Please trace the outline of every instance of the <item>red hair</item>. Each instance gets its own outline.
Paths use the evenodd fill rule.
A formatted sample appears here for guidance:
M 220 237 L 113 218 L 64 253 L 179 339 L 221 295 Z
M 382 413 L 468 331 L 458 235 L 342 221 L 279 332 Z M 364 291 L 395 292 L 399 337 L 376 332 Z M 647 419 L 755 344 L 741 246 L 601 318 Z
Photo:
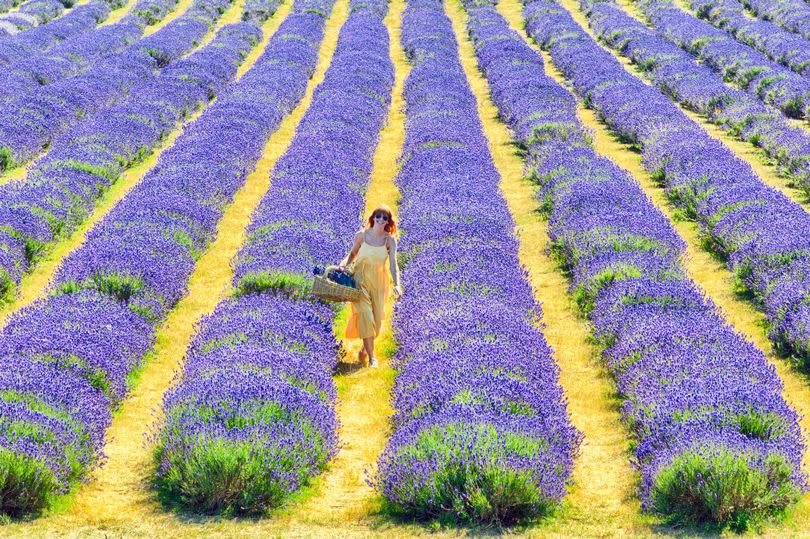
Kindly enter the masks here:
M 374 225 L 374 218 L 378 213 L 382 213 L 387 215 L 388 219 L 384 228 L 387 233 L 391 235 L 395 234 L 397 230 L 397 226 L 392 214 L 391 209 L 386 205 L 382 205 L 373 210 L 370 215 L 367 221 L 367 228 L 372 228 Z

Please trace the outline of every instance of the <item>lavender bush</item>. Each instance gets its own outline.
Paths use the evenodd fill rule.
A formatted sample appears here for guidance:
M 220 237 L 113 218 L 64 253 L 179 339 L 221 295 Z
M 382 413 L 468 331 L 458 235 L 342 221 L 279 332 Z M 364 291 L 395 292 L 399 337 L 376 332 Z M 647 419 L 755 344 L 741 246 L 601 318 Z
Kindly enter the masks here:
M 235 260 L 235 298 L 222 302 L 211 316 L 203 320 L 190 348 L 178 385 L 165 397 L 166 419 L 156 438 L 157 486 L 167 499 L 191 510 L 231 514 L 260 513 L 284 504 L 300 487 L 321 471 L 337 450 L 337 420 L 335 412 L 335 389 L 330 375 L 343 351 L 333 335 L 334 310 L 303 297 L 303 291 L 279 285 L 307 280 L 313 265 L 333 262 L 342 256 L 364 206 L 365 189 L 371 172 L 373 153 L 390 101 L 393 77 L 387 32 L 382 20 L 387 10 L 385 1 L 351 1 L 349 18 L 342 28 L 332 62 L 299 125 L 291 145 L 273 169 L 271 186 L 254 214 L 245 244 Z
M 9 14 L 2 17 L 13 17 L 17 20 L 4 21 L 0 30 L 0 62 L 4 62 L 8 57 L 23 58 L 26 53 L 35 53 L 42 52 L 60 43 L 67 38 L 78 33 L 94 27 L 108 16 L 111 7 L 121 7 L 123 0 L 102 0 L 89 2 L 76 7 L 62 17 L 56 18 L 40 25 L 35 25 L 36 17 Z M 23 26 L 32 25 L 28 30 L 20 31 L 18 24 Z
M 700 17 L 707 20 L 717 27 L 723 29 L 745 44 L 750 46 L 763 53 L 772 59 L 807 77 L 810 76 L 810 42 L 802 37 L 782 28 L 776 24 L 750 17 L 744 5 L 737 0 L 691 0 L 689 7 Z M 806 12 L 810 15 L 810 9 Z
M 63 15 L 66 9 L 73 6 L 73 0 L 27 0 L 18 6 L 20 7 L 15 11 L 8 14 L 0 15 L 0 39 L 31 29 Z
M 328 12 L 332 4 L 297 2 L 293 13 L 284 21 L 257 62 L 187 129 L 163 155 L 154 169 L 108 215 L 77 252 L 67 258 L 53 285 L 60 293 L 39 301 L 15 317 L 0 337 L 0 348 L 6 351 L 0 367 L 0 380 L 8 380 L 0 396 L 15 415 L 4 415 L 0 428 L 0 492 L 4 492 L 0 510 L 10 513 L 37 511 L 55 495 L 71 491 L 103 457 L 101 448 L 111 412 L 128 389 L 132 373 L 144 362 L 144 351 L 151 346 L 156 325 L 183 294 L 196 257 L 211 239 L 220 215 L 259 158 L 267 138 L 302 97 L 316 62 L 325 17 L 312 9 Z M 219 52 L 190 63 L 185 79 L 203 82 L 231 74 L 261 34 L 256 26 L 243 23 L 224 28 L 220 36 L 205 49 Z M 164 90 L 164 99 L 177 97 Z
M 571 292 L 590 319 L 594 336 L 604 345 L 603 357 L 615 379 L 623 401 L 622 415 L 636 438 L 635 455 L 642 472 L 641 497 L 645 508 L 676 518 L 727 523 L 737 527 L 778 512 L 797 500 L 807 485 L 800 466 L 804 445 L 796 413 L 782 400 L 780 380 L 761 352 L 730 328 L 717 309 L 685 274 L 680 262 L 685 247 L 669 223 L 627 173 L 593 151 L 588 133 L 576 117 L 576 99 L 562 86 L 544 74 L 542 58 L 529 47 L 488 2 L 467 1 L 467 25 L 481 69 L 490 84 L 492 98 L 526 156 L 526 174 L 539 184 L 538 197 L 549 220 L 551 248 L 571 277 Z M 568 41 L 566 53 L 592 54 L 593 45 L 560 24 L 550 24 L 552 4 L 528 5 L 533 28 L 543 27 Z
M 524 14 L 529 35 L 550 53 L 555 63 L 572 83 L 577 94 L 596 111 L 614 132 L 641 150 L 645 168 L 665 185 L 667 194 L 686 216 L 695 218 L 706 237 L 707 246 L 727 259 L 727 265 L 737 276 L 741 286 L 751 291 L 766 314 L 770 338 L 778 350 L 798 356 L 806 362 L 810 356 L 810 335 L 807 322 L 810 318 L 810 218 L 803 208 L 778 191 L 764 185 L 751 168 L 687 117 L 665 96 L 628 73 L 612 55 L 597 45 L 562 8 L 552 2 L 537 0 L 526 4 Z
M 767 104 L 778 108 L 789 117 L 806 118 L 810 112 L 810 80 L 773 61 L 749 46 L 737 41 L 726 33 L 674 6 L 670 0 L 642 0 L 639 4 L 653 28 L 669 39 L 696 56 L 703 62 L 721 72 L 724 77 L 744 88 L 748 88 Z
M 145 40 L 140 48 L 119 55 L 118 69 L 102 70 L 107 80 L 98 80 L 96 69 L 87 74 L 87 81 L 98 83 L 102 96 L 106 91 L 113 104 L 59 137 L 49 152 L 31 167 L 26 178 L 0 187 L 0 217 L 3 251 L 0 262 L 3 275 L 3 292 L 6 298 L 12 297 L 20 278 L 49 245 L 70 233 L 89 213 L 100 196 L 130 167 L 143 159 L 190 113 L 207 103 L 235 76 L 238 64 L 250 48 L 258 42 L 260 34 L 254 25 L 227 26 L 220 30 L 212 43 L 187 57 L 170 64 L 153 77 L 151 71 L 160 60 L 177 58 L 208 30 L 208 25 L 200 19 L 205 12 L 212 18 L 218 17 L 223 7 L 222 0 L 200 0 L 190 19 L 180 18 Z M 73 95 L 72 99 L 101 97 L 78 78 L 63 81 L 84 91 L 85 95 Z M 118 78 L 132 85 L 129 95 L 122 103 L 114 104 L 116 95 L 123 89 L 115 84 Z M 31 139 L 37 134 L 19 129 L 20 134 Z
M 136 103 L 144 88 L 137 85 L 154 85 L 153 76 L 170 63 L 192 50 L 220 16 L 231 0 L 196 0 L 189 11 L 157 32 L 130 45 L 120 52 L 96 64 L 93 69 L 79 76 L 65 79 L 48 86 L 38 86 L 30 92 L 25 90 L 0 108 L 0 167 L 7 168 L 23 165 L 51 146 L 64 146 L 74 133 L 64 133 L 72 127 L 82 127 L 82 122 L 94 117 L 96 112 L 125 100 L 131 105 Z M 55 140 L 62 134 L 61 140 Z
M 413 66 L 404 86 L 407 116 L 402 168 L 396 180 L 401 192 L 402 257 L 405 263 L 402 279 L 408 292 L 396 305 L 394 327 L 398 348 L 394 360 L 397 375 L 393 392 L 394 432 L 379 462 L 373 483 L 396 511 L 422 518 L 449 517 L 465 521 L 509 524 L 552 512 L 566 492 L 580 436 L 569 421 L 556 366 L 538 325 L 542 313 L 519 262 L 512 218 L 498 188 L 499 181 L 477 113 L 476 103 L 458 59 L 457 44 L 440 0 L 412 0 L 403 15 L 403 46 Z
M 773 22 L 793 32 L 797 33 L 806 39 L 810 39 L 810 7 L 803 0 L 743 0 L 743 4 L 752 12 L 760 17 Z
M 145 28 L 162 20 L 168 13 L 176 8 L 177 4 L 175 0 L 140 0 L 132 8 L 130 14 L 117 23 L 98 28 L 92 28 L 67 38 L 56 48 L 38 54 L 32 51 L 24 56 L 8 58 L 7 66 L 0 75 L 0 102 L 9 102 L 32 95 L 42 86 L 52 84 L 63 79 L 83 74 L 101 60 L 119 53 L 129 46 L 141 39 Z M 72 88 L 67 91 L 71 94 L 78 92 L 78 88 Z M 139 46 L 135 45 L 131 50 L 137 50 Z
M 611 2 L 590 2 L 583 2 L 591 27 L 606 44 L 629 58 L 646 73 L 662 91 L 687 108 L 705 114 L 711 121 L 727 131 L 759 147 L 803 190 L 810 192 L 810 136 L 804 129 L 791 126 L 781 114 L 765 105 L 748 92 L 735 89 L 725 84 L 719 74 L 695 62 L 692 56 L 631 17 Z

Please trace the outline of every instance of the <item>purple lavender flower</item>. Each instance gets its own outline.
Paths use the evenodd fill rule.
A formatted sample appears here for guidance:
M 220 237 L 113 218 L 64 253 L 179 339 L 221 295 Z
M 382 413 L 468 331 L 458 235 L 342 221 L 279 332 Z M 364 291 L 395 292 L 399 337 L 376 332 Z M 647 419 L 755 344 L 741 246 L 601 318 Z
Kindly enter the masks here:
M 669 223 L 627 173 L 592 151 L 586 129 L 577 120 L 575 98 L 544 73 L 542 60 L 490 5 L 467 3 L 469 28 L 481 69 L 491 84 L 491 96 L 526 154 L 526 175 L 539 184 L 538 198 L 549 217 L 551 248 L 571 275 L 571 293 L 590 318 L 595 339 L 604 346 L 603 356 L 623 397 L 622 415 L 636 438 L 635 454 L 642 473 L 641 494 L 643 506 L 666 516 L 737 523 L 775 513 L 796 500 L 808 486 L 801 465 L 804 443 L 796 414 L 782 398 L 780 380 L 761 352 L 730 328 L 716 308 L 685 275 L 680 262 L 684 247 Z M 547 49 L 575 87 L 615 130 L 647 151 L 672 134 L 695 136 L 695 144 L 706 144 L 706 134 L 691 125 L 664 96 L 635 79 L 578 27 L 568 14 L 553 3 L 538 0 L 525 5 L 528 33 Z M 611 40 L 651 47 L 658 54 L 664 47 L 636 30 L 604 34 Z M 669 159 L 666 164 L 708 162 L 719 170 L 712 152 L 674 153 L 681 148 L 669 147 L 679 161 Z M 695 182 L 671 188 L 670 194 L 688 204 L 693 194 L 704 186 Z M 604 21 L 617 19 L 609 6 L 592 8 Z M 720 184 L 697 200 L 702 203 L 728 187 Z M 727 168 L 732 160 L 726 157 L 722 165 Z M 738 479 L 747 487 L 736 489 Z
M 409 292 L 396 305 L 394 327 L 398 348 L 394 361 L 397 377 L 394 389 L 394 432 L 379 462 L 373 484 L 397 510 L 424 519 L 448 514 L 463 520 L 508 523 L 541 515 L 555 508 L 566 492 L 580 435 L 570 424 L 556 366 L 537 323 L 542 315 L 519 261 L 512 219 L 498 187 L 499 180 L 478 117 L 476 103 L 458 59 L 457 44 L 441 3 L 434 0 L 411 0 L 403 18 L 403 45 L 413 67 L 405 84 L 407 126 L 402 168 L 396 180 L 402 194 L 400 216 L 403 233 L 401 249 L 405 267 L 401 277 Z

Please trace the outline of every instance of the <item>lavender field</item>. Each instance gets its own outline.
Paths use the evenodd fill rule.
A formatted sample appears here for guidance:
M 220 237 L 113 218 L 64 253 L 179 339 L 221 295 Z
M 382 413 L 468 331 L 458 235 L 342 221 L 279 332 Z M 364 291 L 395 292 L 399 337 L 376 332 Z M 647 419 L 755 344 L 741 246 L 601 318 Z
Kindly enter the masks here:
M 796 0 L 0 0 L 0 537 L 371 537 L 513 535 L 536 537 L 808 536 L 810 519 L 810 2 Z M 311 294 L 313 267 L 339 263 L 371 212 L 383 204 L 394 209 L 402 297 L 389 296 L 377 344 L 378 369 L 357 358 L 361 341 L 344 338 L 350 305 L 323 301 Z

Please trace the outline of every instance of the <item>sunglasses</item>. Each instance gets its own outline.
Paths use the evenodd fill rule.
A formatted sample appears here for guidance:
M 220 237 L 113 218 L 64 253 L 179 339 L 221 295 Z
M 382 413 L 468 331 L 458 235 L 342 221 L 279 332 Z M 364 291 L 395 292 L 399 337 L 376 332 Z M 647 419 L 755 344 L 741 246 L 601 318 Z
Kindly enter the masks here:
M 385 214 L 377 214 L 373 217 L 376 219 L 382 219 L 382 220 L 387 222 L 389 219 L 387 215 Z

